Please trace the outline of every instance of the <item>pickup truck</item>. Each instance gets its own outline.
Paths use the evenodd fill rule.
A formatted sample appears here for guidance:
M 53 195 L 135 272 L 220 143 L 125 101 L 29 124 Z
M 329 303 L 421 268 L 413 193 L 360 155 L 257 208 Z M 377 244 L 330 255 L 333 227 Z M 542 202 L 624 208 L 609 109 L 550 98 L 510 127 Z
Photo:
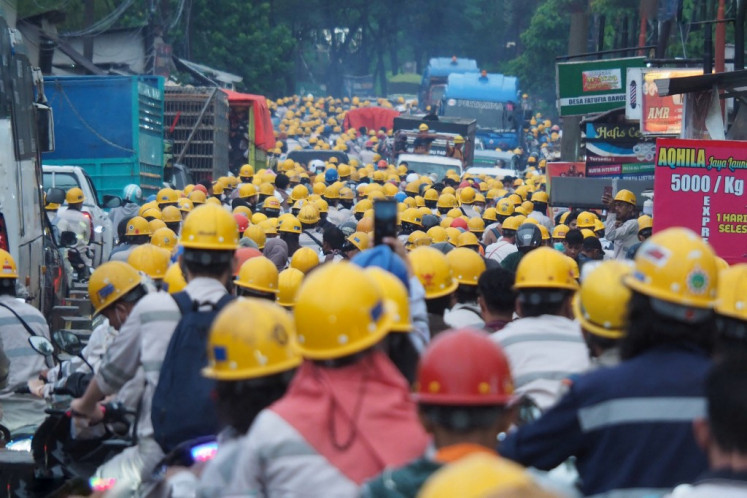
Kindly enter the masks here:
M 97 267 L 102 263 L 108 261 L 113 245 L 114 233 L 111 221 L 99 202 L 96 190 L 90 178 L 82 167 L 70 165 L 42 165 L 44 191 L 54 187 L 66 191 L 74 187 L 82 188 L 85 198 L 82 211 L 91 221 L 91 247 L 93 251 L 93 266 Z M 66 210 L 68 206 L 64 205 L 59 208 L 58 213 Z

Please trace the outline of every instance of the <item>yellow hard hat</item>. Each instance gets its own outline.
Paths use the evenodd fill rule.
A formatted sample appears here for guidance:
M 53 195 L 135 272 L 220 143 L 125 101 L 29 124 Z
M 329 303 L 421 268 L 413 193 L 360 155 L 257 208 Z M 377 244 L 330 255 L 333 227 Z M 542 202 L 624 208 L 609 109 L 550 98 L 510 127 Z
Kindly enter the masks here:
M 432 188 L 429 189 L 424 192 L 424 200 L 427 201 L 438 201 L 439 197 L 438 191 Z
M 190 212 L 194 207 L 193 203 L 190 199 L 186 198 L 180 198 L 177 205 L 180 212 Z
M 578 229 L 588 228 L 593 230 L 594 226 L 594 220 L 598 218 L 592 213 L 587 211 L 582 211 L 578 216 L 576 221 Z
M 496 211 L 498 215 L 505 216 L 509 216 L 513 215 L 515 211 L 514 204 L 508 199 L 502 199 L 497 202 L 496 207 Z
M 312 225 L 320 221 L 320 213 L 317 207 L 313 204 L 305 204 L 301 209 L 298 214 L 298 218 L 301 223 L 309 225 Z
M 546 241 L 550 239 L 550 234 L 548 230 L 544 225 L 540 224 L 537 225 L 540 230 L 543 242 L 544 241 Z
M 370 242 L 370 238 L 367 232 L 359 232 L 357 231 L 352 234 L 345 239 L 359 250 L 363 251 L 369 248 Z
M 259 225 L 264 231 L 266 235 L 278 235 L 278 224 L 276 218 L 269 218 L 262 221 Z
M 532 202 L 543 203 L 547 204 L 549 201 L 549 197 L 546 191 L 537 191 L 532 194 L 531 199 Z
M 474 203 L 476 194 L 474 188 L 470 187 L 466 187 L 461 190 L 460 195 L 460 200 L 461 204 L 470 205 Z
M 522 223 L 523 219 L 518 216 L 508 216 L 502 223 L 501 228 L 504 230 L 511 230 L 516 231 Z
M 447 208 L 451 209 L 457 206 L 457 202 L 456 198 L 453 194 L 447 193 L 442 193 L 439 197 L 437 203 L 437 208 Z
M 133 236 L 146 235 L 150 236 L 152 234 L 150 226 L 148 222 L 144 217 L 136 216 L 131 218 L 127 223 L 125 234 L 127 236 Z
M 165 223 L 182 222 L 182 216 L 179 208 L 174 206 L 169 205 L 165 206 L 161 212 L 161 218 Z
M 468 227 L 470 232 L 477 234 L 482 234 L 485 229 L 485 223 L 482 218 L 477 217 L 473 217 L 468 220 Z
M 353 213 L 363 213 L 367 210 L 373 208 L 373 204 L 371 200 L 369 199 L 361 199 L 361 200 L 357 202 L 353 208 Z
M 240 185 L 238 189 L 238 197 L 243 199 L 251 197 L 257 195 L 257 190 L 256 186 L 250 183 L 245 183 Z
M 412 250 L 418 247 L 424 246 L 428 246 L 432 243 L 432 239 L 424 232 L 420 230 L 415 230 L 409 235 L 406 243 L 406 247 L 408 250 Z
M 178 241 L 178 237 L 172 230 L 167 227 L 163 227 L 154 231 L 151 237 L 151 244 L 162 249 L 164 249 L 170 252 L 176 247 Z
M 339 190 L 336 186 L 332 185 L 326 187 L 325 191 L 322 195 L 327 198 L 330 199 L 339 199 Z
M 593 230 L 596 232 L 601 230 L 605 230 L 605 226 L 603 222 L 597 218 L 594 222 L 594 226 Z
M 287 371 L 296 368 L 302 360 L 295 347 L 295 333 L 293 320 L 288 313 L 277 305 L 266 300 L 253 298 L 245 298 L 231 302 L 217 315 L 211 327 L 207 348 L 208 352 L 208 365 L 202 369 L 203 376 L 221 381 L 232 381 L 265 377 Z
M 569 230 L 569 227 L 563 224 L 559 224 L 554 227 L 553 230 L 552 234 L 552 238 L 561 239 L 565 239 L 566 235 Z
M 525 255 L 518 264 L 514 288 L 518 290 L 536 288 L 578 290 L 578 285 L 567 257 L 558 251 L 547 247 L 539 247 Z
M 431 239 L 433 243 L 439 243 L 448 241 L 448 235 L 446 231 L 443 227 L 439 226 L 434 226 L 429 229 L 426 233 Z
M 187 285 L 186 280 L 181 268 L 178 263 L 172 263 L 167 270 L 162 283 L 163 289 L 172 294 L 182 291 Z
M 458 135 L 454 137 L 454 143 L 457 144 L 461 144 L 465 143 L 465 139 L 460 135 Z
M 154 280 L 158 280 L 163 279 L 170 263 L 171 253 L 167 250 L 163 249 L 152 244 L 142 244 L 134 248 L 130 253 L 128 257 L 127 263 L 137 270 L 142 272 Z
M 374 282 L 361 268 L 346 262 L 339 262 L 325 265 L 307 277 L 298 292 L 294 313 L 298 334 L 298 348 L 304 357 L 317 360 L 332 359 L 348 356 L 369 348 L 380 341 L 392 329 L 393 304 L 385 301 L 385 297 Z
M 459 284 L 473 286 L 477 286 L 479 277 L 486 269 L 486 265 L 484 260 L 476 251 L 463 247 L 454 249 L 446 254 L 446 258 L 451 267 L 454 277 Z
M 715 310 L 718 314 L 743 321 L 747 321 L 747 264 L 741 263 L 720 271 L 718 278 L 718 298 L 716 302 Z
M 251 219 L 252 215 L 252 213 L 251 209 L 246 206 L 242 205 L 239 205 L 234 208 L 232 212 L 234 214 L 243 214 L 247 219 L 247 220 Z
M 81 203 L 85 201 L 85 197 L 82 190 L 78 187 L 73 187 L 66 192 L 66 197 L 65 199 L 67 204 L 74 204 Z
M 156 197 L 156 201 L 158 205 L 177 203 L 179 198 L 178 193 L 174 190 L 170 188 L 164 188 L 159 190 Z
M 496 222 L 497 220 L 497 212 L 496 208 L 491 207 L 486 209 L 485 210 L 482 214 L 482 218 L 484 222 Z
M 249 164 L 245 164 L 241 166 L 239 173 L 239 177 L 248 179 L 254 176 L 255 171 L 253 166 Z
M 462 458 L 451 464 L 445 466 L 432 475 L 421 488 L 418 494 L 418 498 L 481 498 L 496 497 L 549 498 L 556 495 L 545 492 L 535 484 L 523 467 L 505 458 L 501 458 L 497 455 L 480 452 Z
M 305 274 L 309 273 L 314 268 L 319 265 L 319 256 L 314 250 L 308 247 L 302 247 L 295 251 L 295 252 L 291 258 L 290 267 L 295 268 L 301 271 Z
M 456 219 L 461 217 L 463 216 L 463 212 L 459 208 L 455 207 L 456 208 L 452 208 L 447 212 L 447 216 L 451 217 L 452 219 Z
M 219 181 L 216 181 L 212 186 L 212 191 L 213 195 L 220 195 L 224 193 L 225 186 L 224 186 L 223 182 Z
M 612 260 L 602 262 L 593 268 L 591 272 L 586 273 L 579 292 L 575 296 L 573 302 L 574 313 L 584 329 L 593 334 L 612 339 L 619 339 L 624 335 L 625 330 L 627 307 L 631 294 L 630 290 L 623 284 L 623 278 L 632 272 L 632 265 L 621 261 Z
M 688 307 L 703 308 L 712 308 L 715 302 L 718 277 L 718 269 L 715 254 L 710 246 L 689 229 L 677 227 L 661 231 L 645 241 L 640 247 L 635 258 L 635 268 L 633 274 L 625 278 L 624 282 L 635 291 L 654 298 Z
M 274 263 L 266 257 L 262 256 L 258 256 L 246 260 L 241 266 L 237 277 L 234 282 L 236 286 L 260 292 L 277 294 L 278 290 L 278 270 Z
M 402 212 L 401 217 L 401 221 L 413 224 L 413 225 L 422 226 L 422 216 L 417 208 L 408 208 Z
M 304 278 L 304 273 L 296 268 L 287 268 L 279 273 L 278 278 L 278 283 L 277 304 L 286 307 L 292 307 L 295 305 L 297 292 Z
M 129 292 L 142 282 L 142 278 L 135 268 L 123 262 L 117 261 L 111 261 L 102 264 L 93 271 L 88 283 L 88 291 L 95 316 Z M 0 257 L 5 263 L 6 257 L 0 252 Z M 4 270 L 1 278 L 16 278 L 6 276 Z M 13 263 L 13 269 L 15 272 L 15 266 Z M 4 262 L 3 270 L 6 267 Z
M 533 212 L 534 210 L 534 204 L 530 201 L 526 201 L 522 202 L 521 207 L 527 214 L 527 215 Z
M 643 215 L 638 218 L 638 229 L 639 233 L 640 231 L 648 228 L 648 229 L 652 229 L 653 225 L 653 219 L 648 215 Z
M 250 239 L 254 241 L 257 246 L 260 251 L 265 247 L 266 241 L 266 235 L 262 227 L 256 224 L 251 225 L 244 231 L 243 236 Z
M 472 232 L 464 232 L 459 235 L 457 242 L 457 247 L 479 247 L 479 241 L 476 235 Z
M 0 261 L 2 261 L 2 267 L 0 270 L 0 278 L 14 279 L 18 277 L 17 272 L 17 267 L 13 257 L 12 257 L 10 253 L 4 250 L 0 249 Z
M 433 299 L 451 294 L 457 288 L 458 283 L 453 277 L 451 268 L 445 255 L 438 250 L 431 247 L 418 247 L 410 253 L 410 257 L 413 271 L 425 289 L 426 299 Z
M 327 213 L 329 208 L 329 206 L 327 202 L 323 199 L 316 199 L 313 201 L 313 205 L 316 206 L 319 211 L 319 213 Z
M 429 129 L 428 125 L 424 123 L 421 123 L 418 128 L 420 132 L 421 131 L 428 131 Z
M 294 202 L 302 199 L 306 199 L 309 194 L 308 188 L 304 185 L 296 185 L 291 192 L 290 197 Z
M 410 316 L 410 309 L 408 292 L 402 281 L 391 273 L 379 267 L 372 266 L 365 269 L 365 273 L 379 286 L 382 295 L 394 302 L 396 306 L 390 331 L 395 332 L 410 332 L 413 328 Z
M 597 238 L 597 234 L 591 229 L 585 228 L 580 230 L 582 234 L 584 239 L 589 238 Z
M 180 244 L 186 249 L 215 250 L 235 250 L 238 246 L 238 226 L 232 215 L 222 207 L 206 204 L 195 209 L 185 218 L 180 237 Z
M 206 194 L 200 190 L 193 190 L 188 196 L 188 200 L 192 201 L 193 205 L 198 205 L 205 204 L 207 199 Z
M 634 194 L 629 190 L 623 189 L 618 191 L 614 198 L 614 201 L 618 201 L 625 202 L 631 204 L 635 206 L 636 204 L 636 198 Z
M 163 216 L 160 210 L 156 207 L 155 207 L 144 209 L 141 215 L 143 217 L 147 219 L 157 219 L 162 220 Z
M 163 220 L 156 218 L 157 219 L 153 219 L 148 222 L 150 227 L 151 233 L 155 233 L 158 230 L 162 228 L 167 228 L 166 224 Z
M 448 237 L 448 242 L 454 246 L 457 247 L 459 237 L 462 233 L 458 228 L 452 227 L 445 227 L 445 231 Z M 447 217 L 446 219 L 452 219 Z
M 280 232 L 293 233 L 300 234 L 302 231 L 300 222 L 295 216 L 286 214 L 278 226 L 277 231 Z
M 258 212 L 254 212 L 250 220 L 252 224 L 258 225 L 264 221 L 266 221 L 268 218 L 266 214 Z
M 281 209 L 281 205 L 279 200 L 273 196 L 274 197 L 269 197 L 264 200 L 262 206 L 262 208 L 266 210 L 267 209 L 279 210 Z

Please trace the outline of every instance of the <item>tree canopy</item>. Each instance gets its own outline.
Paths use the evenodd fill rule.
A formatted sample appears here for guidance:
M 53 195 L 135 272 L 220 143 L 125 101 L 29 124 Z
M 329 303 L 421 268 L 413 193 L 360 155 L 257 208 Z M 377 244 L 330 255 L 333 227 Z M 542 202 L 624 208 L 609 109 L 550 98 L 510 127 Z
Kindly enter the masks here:
M 95 23 L 123 9 L 110 26 L 141 26 L 155 23 L 163 27 L 165 40 L 173 45 L 175 54 L 216 68 L 241 75 L 245 79 L 238 89 L 274 97 L 294 93 L 301 83 L 326 88 L 327 93 L 340 94 L 344 75 L 374 75 L 377 92 L 386 93 L 387 78 L 408 69 L 420 73 L 430 57 L 454 55 L 476 59 L 481 68 L 518 76 L 523 90 L 552 106 L 555 93 L 555 58 L 567 53 L 571 9 L 581 6 L 590 10 L 589 49 L 627 47 L 637 43 L 639 0 L 465 0 L 461 2 L 405 2 L 394 0 L 240 0 L 36 0 L 32 2 L 19 2 L 20 18 L 53 8 L 64 9 L 68 17 L 58 30 L 63 33 L 89 28 L 84 13 L 86 2 L 93 1 Z M 698 57 L 702 52 L 703 28 L 689 26 L 687 22 L 715 16 L 715 9 L 699 0 L 683 0 L 682 19 L 673 30 L 668 55 L 672 57 Z M 657 24 L 649 23 L 649 44 Z M 603 39 L 595 41 L 601 25 Z

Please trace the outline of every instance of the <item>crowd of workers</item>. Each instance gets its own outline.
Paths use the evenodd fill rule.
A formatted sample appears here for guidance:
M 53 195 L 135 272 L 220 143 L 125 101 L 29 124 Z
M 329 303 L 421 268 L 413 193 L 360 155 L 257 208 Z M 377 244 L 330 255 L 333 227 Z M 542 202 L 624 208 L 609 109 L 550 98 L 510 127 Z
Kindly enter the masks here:
M 84 394 L 70 405 L 80 431 L 101 421 L 100 401 L 115 398 L 138 412 L 136 443 L 99 467 L 95 477 L 111 481 L 110 496 L 182 496 L 549 497 L 747 496 L 747 437 L 743 415 L 747 406 L 747 264 L 728 266 L 700 237 L 681 227 L 652 233 L 652 218 L 640 215 L 636 196 L 626 189 L 603 198 L 604 211 L 555 210 L 549 205 L 543 159 L 530 155 L 525 173 L 503 179 L 450 172 L 442 178 L 420 175 L 381 159 L 303 165 L 282 159 L 272 171 L 244 164 L 237 174 L 175 190 L 165 187 L 148 203 L 134 184 L 124 191 L 124 206 L 111 211 L 120 239 L 110 261 L 96 268 L 88 284 L 92 308 L 107 321 L 94 330 L 84 355 L 96 371 Z M 57 377 L 86 367 L 76 363 L 48 370 L 42 357 L 19 350 L 30 334 L 2 308 L 4 353 L 10 358 L 10 377 L 1 399 L 6 417 L 43 417 L 43 401 L 11 393 L 21 384 L 43 399 Z M 50 335 L 42 315 L 14 299 L 16 276 L 11 255 L 1 250 L 0 305 Z M 185 443 L 216 435 L 219 449 L 208 463 L 159 469 L 163 457 Z M 375 204 L 384 199 L 397 201 L 397 235 L 374 244 Z M 77 188 L 67 192 L 69 207 L 83 200 Z M 357 130 L 344 136 L 357 141 Z

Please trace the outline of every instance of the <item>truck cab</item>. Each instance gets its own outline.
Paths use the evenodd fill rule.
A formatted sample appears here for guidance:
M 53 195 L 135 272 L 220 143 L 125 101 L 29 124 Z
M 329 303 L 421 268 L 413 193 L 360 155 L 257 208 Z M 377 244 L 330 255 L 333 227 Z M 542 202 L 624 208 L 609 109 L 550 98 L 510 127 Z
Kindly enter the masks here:
M 114 233 L 111 220 L 100 204 L 96 190 L 92 181 L 83 168 L 71 165 L 43 165 L 43 183 L 45 191 L 51 188 L 58 188 L 65 191 L 77 186 L 83 191 L 85 198 L 82 211 L 91 221 L 91 246 L 93 250 L 93 266 L 96 267 L 109 259 L 113 244 Z M 67 210 L 67 205 L 61 205 L 57 213 Z
M 491 150 L 498 148 L 505 150 L 519 146 L 519 129 L 521 125 L 521 115 L 520 106 L 517 102 L 519 98 L 517 77 L 484 72 L 480 73 L 451 74 L 448 78 L 448 84 L 444 93 L 440 112 L 445 116 L 477 119 L 477 136 L 487 148 Z

